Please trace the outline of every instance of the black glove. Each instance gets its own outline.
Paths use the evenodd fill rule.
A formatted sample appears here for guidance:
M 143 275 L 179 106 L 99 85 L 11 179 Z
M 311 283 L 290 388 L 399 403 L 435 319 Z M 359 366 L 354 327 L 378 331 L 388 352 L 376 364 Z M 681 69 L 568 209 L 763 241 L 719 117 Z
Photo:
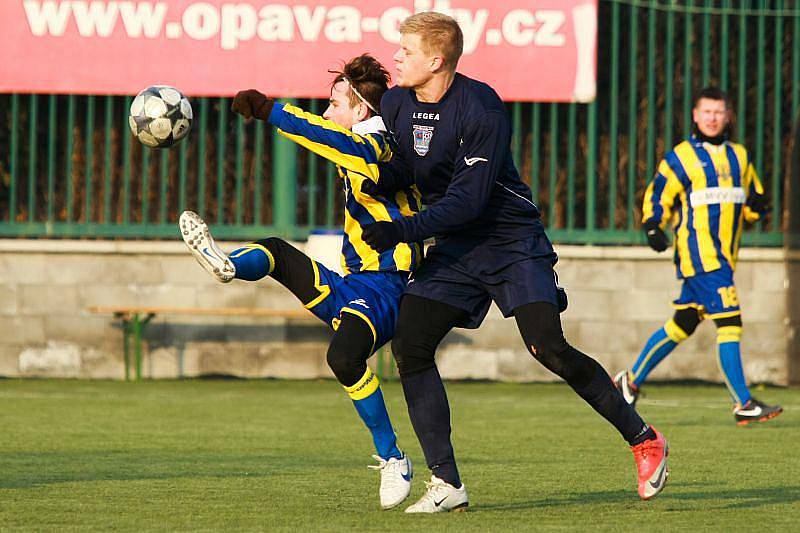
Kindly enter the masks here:
M 378 184 L 370 179 L 364 179 L 361 184 L 360 191 L 364 194 L 374 197 L 377 196 L 381 196 L 386 197 L 390 195 L 390 191 L 384 191 L 379 180 Z
M 395 224 L 391 222 L 381 221 L 364 226 L 362 233 L 363 240 L 372 248 L 378 252 L 381 253 L 397 245 L 401 239 L 400 231 Z
M 246 119 L 255 118 L 261 120 L 268 120 L 275 101 L 254 89 L 248 89 L 250 90 L 240 91 L 234 97 L 231 107 L 232 111 L 241 115 Z
M 563 313 L 568 307 L 568 299 L 566 291 L 563 287 L 557 286 L 557 290 L 558 304 L 559 313 Z
M 644 231 L 645 231 L 649 246 L 654 250 L 658 252 L 662 252 L 667 249 L 669 245 L 669 241 L 666 235 L 655 220 L 650 220 L 644 224 Z
M 768 213 L 769 209 L 769 204 L 768 200 L 766 196 L 762 194 L 753 194 L 748 196 L 746 204 L 752 211 L 761 215 Z

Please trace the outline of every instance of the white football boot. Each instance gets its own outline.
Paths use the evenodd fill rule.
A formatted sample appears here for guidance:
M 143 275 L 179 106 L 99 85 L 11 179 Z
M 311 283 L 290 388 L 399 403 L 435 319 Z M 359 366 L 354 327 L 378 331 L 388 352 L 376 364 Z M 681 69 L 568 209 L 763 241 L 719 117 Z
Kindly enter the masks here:
M 411 462 L 406 455 L 402 459 L 390 458 L 388 461 L 376 455 L 371 456 L 380 464 L 376 465 L 368 465 L 368 468 L 380 471 L 381 477 L 380 487 L 379 491 L 381 508 L 385 510 L 393 508 L 403 502 L 409 495 L 411 488 L 411 480 L 413 476 L 413 471 Z
M 639 388 L 634 384 L 630 378 L 630 374 L 627 370 L 623 370 L 616 375 L 613 380 L 616 387 L 621 393 L 628 404 L 635 407 L 639 394 Z
M 433 475 L 430 482 L 426 482 L 426 492 L 419 501 L 405 509 L 405 513 L 433 513 L 453 511 L 458 512 L 466 511 L 468 506 L 468 495 L 464 484 L 458 489 Z
M 183 239 L 195 258 L 214 278 L 223 283 L 229 283 L 235 276 L 235 267 L 228 257 L 216 244 L 207 226 L 201 217 L 192 211 L 184 211 L 179 217 L 179 226 Z

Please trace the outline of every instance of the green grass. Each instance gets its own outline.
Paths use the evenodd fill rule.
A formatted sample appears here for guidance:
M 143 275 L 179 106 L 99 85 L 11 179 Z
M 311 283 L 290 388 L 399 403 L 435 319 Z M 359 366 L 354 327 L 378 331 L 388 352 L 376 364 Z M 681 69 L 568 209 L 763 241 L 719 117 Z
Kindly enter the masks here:
M 665 491 L 650 503 L 637 500 L 633 459 L 621 438 L 564 385 L 449 383 L 456 452 L 471 501 L 470 512 L 430 516 L 403 515 L 400 509 L 381 513 L 377 503 L 378 475 L 364 467 L 370 462 L 371 441 L 346 396 L 335 382 L 203 381 L 129 383 L 2 380 L 0 386 L 0 530 L 191 530 L 378 531 L 429 528 L 456 531 L 583 530 L 792 530 L 800 520 L 800 389 L 769 389 L 758 394 L 763 400 L 782 403 L 788 411 L 773 421 L 744 429 L 734 425 L 724 388 L 713 386 L 650 386 L 639 411 L 665 433 L 670 442 L 672 475 Z M 402 445 L 418 465 L 411 499 L 420 496 L 427 471 L 409 423 L 398 383 L 383 386 Z

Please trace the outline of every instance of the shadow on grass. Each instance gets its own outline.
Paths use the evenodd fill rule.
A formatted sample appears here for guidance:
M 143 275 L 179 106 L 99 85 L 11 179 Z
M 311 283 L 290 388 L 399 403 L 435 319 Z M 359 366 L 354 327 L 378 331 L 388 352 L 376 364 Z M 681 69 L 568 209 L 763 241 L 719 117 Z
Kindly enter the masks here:
M 783 486 L 733 489 L 723 488 L 694 491 L 687 490 L 682 486 L 669 486 L 652 502 L 673 503 L 677 501 L 703 503 L 704 508 L 713 509 L 742 509 L 793 503 L 800 501 L 800 486 Z M 598 504 L 618 504 L 635 505 L 641 503 L 630 490 L 616 490 L 614 491 L 600 491 L 571 494 L 567 496 L 497 504 L 471 506 L 469 511 L 482 512 L 489 512 L 571 506 L 592 506 Z M 713 485 L 707 483 L 689 485 Z
M 307 457 L 300 460 L 284 455 L 238 454 L 224 453 L 174 454 L 119 451 L 69 453 L 61 452 L 39 452 L 15 453 L 5 458 L 3 472 L 0 478 L 0 489 L 19 489 L 40 487 L 57 484 L 102 481 L 124 481 L 215 478 L 259 478 L 275 476 L 299 475 L 308 470 L 334 468 L 338 466 L 336 461 L 322 457 L 317 461 L 310 461 Z

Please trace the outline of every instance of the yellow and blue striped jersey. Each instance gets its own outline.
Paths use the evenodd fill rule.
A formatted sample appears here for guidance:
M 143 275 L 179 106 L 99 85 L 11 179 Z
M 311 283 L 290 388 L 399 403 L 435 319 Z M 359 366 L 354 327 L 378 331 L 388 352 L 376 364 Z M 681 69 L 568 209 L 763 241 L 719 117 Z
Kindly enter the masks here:
M 688 278 L 701 273 L 714 271 L 725 266 L 735 269 L 744 221 L 751 222 L 758 220 L 760 215 L 745 205 L 749 195 L 763 194 L 763 187 L 746 150 L 742 145 L 729 142 L 716 145 L 701 141 L 693 136 L 674 147 L 660 163 L 655 177 L 646 190 L 643 207 L 643 222 L 654 220 L 663 228 L 671 221 L 673 229 L 675 249 L 674 260 L 679 278 Z
M 363 271 L 413 271 L 422 259 L 421 243 L 400 243 L 393 248 L 379 254 L 362 240 L 362 228 L 366 225 L 378 221 L 390 221 L 406 216 L 411 216 L 420 211 L 420 196 L 415 187 L 399 191 L 392 198 L 374 197 L 361 192 L 361 184 L 366 180 L 378 181 L 379 175 L 378 163 L 391 160 L 393 153 L 385 136 L 386 130 L 380 117 L 375 117 L 355 125 L 351 131 L 323 118 L 288 104 L 275 104 L 269 119 L 270 123 L 277 127 L 280 134 L 334 163 L 344 184 L 345 200 L 344 236 L 341 257 L 342 270 L 346 275 Z

